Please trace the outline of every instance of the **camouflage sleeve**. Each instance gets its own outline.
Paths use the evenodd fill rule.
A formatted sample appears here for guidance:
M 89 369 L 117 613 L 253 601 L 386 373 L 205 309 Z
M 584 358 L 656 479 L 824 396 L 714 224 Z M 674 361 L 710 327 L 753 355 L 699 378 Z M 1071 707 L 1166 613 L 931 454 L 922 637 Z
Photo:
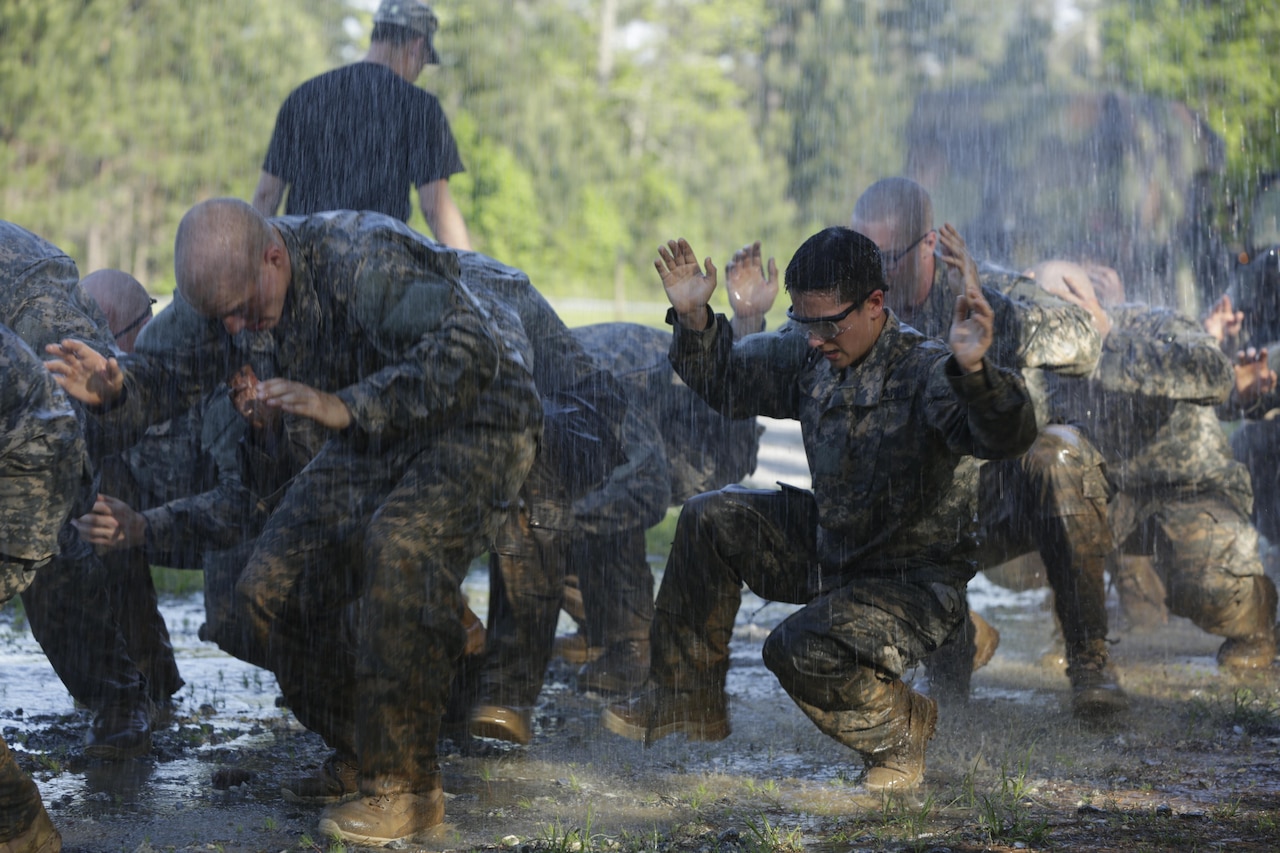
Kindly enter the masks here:
M 227 379 L 239 364 L 232 366 L 225 333 L 217 322 L 201 316 L 176 292 L 173 301 L 145 326 L 136 343 L 135 353 L 119 360 L 125 374 L 124 393 L 118 402 L 98 413 L 103 426 L 127 447 L 138 441 L 146 427 L 180 415 L 199 403 L 202 395 Z
M 576 524 L 597 533 L 605 533 L 642 526 L 648 529 L 662 519 L 671 501 L 670 479 L 660 427 L 638 405 L 631 405 L 624 419 L 621 432 L 627 458 L 624 463 L 614 468 L 605 483 L 573 503 L 573 513 Z
M 997 363 L 1014 368 L 1038 368 L 1068 376 L 1087 376 L 1094 368 L 1101 352 L 1101 339 L 1087 311 L 1050 295 L 1025 281 L 1003 292 L 990 287 L 983 288 L 996 316 L 996 341 L 1016 342 L 1016 353 L 1008 360 L 996 358 Z
M 36 355 L 15 333 L 0 325 L 0 419 L 4 424 L 0 437 L 0 554 L 11 559 L 40 561 L 58 553 L 57 536 L 82 489 L 89 468 L 79 423 L 70 403 Z
M 1037 430 L 1033 405 L 1018 374 L 984 359 L 983 370 L 963 375 L 953 357 L 949 356 L 935 360 L 928 375 L 926 414 L 928 422 L 946 437 L 947 445 L 953 452 L 985 459 L 1013 458 L 1025 452 L 1036 438 Z
M 735 343 L 730 321 L 723 315 L 714 315 L 712 323 L 703 331 L 691 331 L 681 326 L 675 319 L 674 312 L 669 310 L 667 320 L 675 328 L 669 355 L 673 367 L 682 380 L 714 409 L 731 418 L 743 418 L 758 415 L 786 419 L 798 418 L 800 405 L 798 377 L 811 351 L 801 336 L 783 331 L 757 333 Z
M 456 284 L 447 295 L 448 303 L 438 324 L 432 323 L 416 340 L 405 342 L 399 352 L 389 353 L 396 361 L 337 392 L 351 413 L 353 424 L 370 435 L 395 430 L 408 432 L 421 429 L 425 424 L 445 424 L 467 410 L 497 375 L 503 354 L 486 310 L 464 285 Z M 399 323 L 402 314 L 397 303 L 379 316 L 356 318 L 375 327 L 368 330 L 373 339 L 386 342 L 404 340 L 403 330 L 387 328 L 386 323 Z
M 1216 341 L 1194 321 L 1168 309 L 1149 309 L 1145 306 L 1127 306 L 1109 311 L 1114 324 L 1103 344 L 1103 353 L 1093 378 L 1107 391 L 1216 406 L 1226 401 L 1234 384 L 1234 375 L 1230 360 L 1222 352 Z
M 208 549 L 220 550 L 234 546 L 255 534 L 265 520 L 265 513 L 260 510 L 242 481 L 236 452 L 241 438 L 247 430 L 244 420 L 237 414 L 225 392 L 208 395 L 201 408 L 201 452 L 214 460 L 218 478 L 217 486 L 205 492 L 176 499 L 142 513 L 147 520 L 147 550 L 154 558 L 169 557 L 165 564 L 177 567 L 192 567 L 193 558 Z

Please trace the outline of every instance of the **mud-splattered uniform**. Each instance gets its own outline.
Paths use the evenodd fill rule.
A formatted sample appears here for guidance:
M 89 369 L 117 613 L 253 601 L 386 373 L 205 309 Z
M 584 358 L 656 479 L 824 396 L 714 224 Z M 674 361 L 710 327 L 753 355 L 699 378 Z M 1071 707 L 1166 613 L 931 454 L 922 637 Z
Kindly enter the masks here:
M 396 220 L 377 214 L 342 212 L 271 220 L 287 250 L 293 271 L 281 319 L 270 332 L 260 377 L 282 376 L 334 394 L 347 406 L 353 423 L 331 437 L 291 483 L 268 521 L 237 587 L 237 605 L 270 657 L 279 683 L 297 717 L 343 755 L 358 756 L 361 792 L 371 795 L 439 789 L 436 737 L 452 671 L 464 644 L 460 583 L 470 562 L 492 539 L 532 464 L 542 423 L 528 340 L 514 311 L 463 284 L 459 255 L 432 243 Z M 161 419 L 193 403 L 232 373 L 246 357 L 217 321 L 203 318 L 179 297 L 145 329 L 126 368 L 124 401 L 108 417 Z M 358 599 L 355 638 L 343 636 L 341 613 Z
M 1108 485 L 1102 457 L 1078 428 L 1061 424 L 1050 425 L 1043 389 L 1049 375 L 1083 376 L 1095 367 L 1101 342 L 1087 311 L 1043 293 L 1032 280 L 1013 274 L 984 270 L 982 277 L 984 295 L 994 311 L 994 342 L 988 357 L 997 364 L 1021 372 L 1035 401 L 1041 430 L 1030 450 L 1020 458 L 982 464 L 970 459 L 959 469 L 972 494 L 983 529 L 982 566 L 992 566 L 1037 549 L 1044 561 L 1067 646 L 1068 667 L 1099 664 L 1089 654 L 1102 652 L 1107 630 L 1104 569 L 1106 557 L 1113 547 L 1107 520 Z M 910 325 L 927 335 L 945 338 L 953 316 L 955 299 L 939 265 L 929 297 L 911 316 Z M 936 677 L 964 694 L 972 664 L 963 644 L 930 663 Z
M 668 358 L 670 332 L 634 323 L 605 323 L 573 329 L 574 336 L 626 388 L 631 409 L 623 431 L 627 462 L 615 470 L 606 483 L 574 503 L 575 524 L 569 554 L 569 568 L 579 579 L 586 616 L 585 631 L 592 644 L 647 639 L 653 612 L 653 576 L 645 555 L 645 530 L 662 520 L 669 505 L 679 505 L 695 495 L 739 482 L 755 469 L 760 429 L 753 418 L 729 419 L 712 409 L 675 375 Z
M 1252 497 L 1247 469 L 1231 457 L 1227 439 L 1213 408 L 1227 398 L 1233 383 L 1232 366 L 1213 339 L 1194 321 L 1168 309 L 1129 304 L 1107 310 L 1113 323 L 1096 370 L 1089 378 L 1052 378 L 1050 404 L 1054 418 L 1081 425 L 1106 458 L 1110 477 L 1119 491 L 1110 511 L 1114 534 L 1124 553 L 1153 555 L 1166 584 L 1168 609 L 1212 633 L 1227 637 L 1243 637 L 1267 630 L 1275 621 L 1275 588 L 1264 575 L 1257 551 L 1257 535 L 1248 518 Z
M 59 533 L 60 551 L 49 570 L 40 573 L 22 597 L 32 632 L 72 697 L 95 710 L 136 705 L 142 701 L 145 682 L 134 661 L 121 624 L 126 618 L 163 625 L 159 612 L 124 614 L 117 609 L 138 583 L 151 584 L 150 575 L 114 575 L 106 571 L 101 560 L 68 522 Z M 51 243 L 13 223 L 0 221 L 0 318 L 39 355 L 46 345 L 69 337 L 82 340 L 106 356 L 120 355 L 100 307 L 80 288 L 78 270 L 71 258 Z M 97 419 L 72 402 L 85 433 L 89 454 L 96 463 L 111 447 L 129 443 L 126 438 L 98 429 Z M 89 466 L 79 488 L 73 518 L 91 510 L 98 487 L 96 466 Z
M 800 420 L 814 491 L 726 489 L 697 496 L 684 505 L 658 598 L 651 637 L 654 683 L 679 690 L 722 689 L 729 665 L 728 648 L 743 583 L 765 598 L 807 605 L 780 624 L 765 642 L 764 660 L 786 689 L 823 732 L 868 756 L 904 739 L 905 716 L 894 712 L 907 692 L 899 679 L 905 668 L 937 648 L 966 618 L 963 589 L 974 573 L 972 528 L 952 525 L 955 467 L 967 453 L 992 458 L 1018 455 L 1035 436 L 1034 412 L 1019 377 L 987 362 L 979 373 L 961 375 L 946 346 L 901 325 L 891 313 L 879 338 L 860 365 L 833 372 L 803 335 L 787 331 L 750 335 L 735 344 L 728 320 L 721 316 L 703 333 L 676 326 L 670 357 L 678 374 L 716 409 L 732 417 L 759 415 Z
M 515 310 L 532 343 L 534 379 L 544 406 L 544 428 L 540 452 L 521 490 L 521 510 L 509 514 L 490 552 L 490 604 L 485 658 L 477 687 L 479 704 L 529 708 L 536 701 L 551 654 L 564 586 L 566 531 L 574 527 L 574 501 L 604 481 L 624 460 L 621 431 L 629 405 L 619 383 L 590 357 L 524 273 L 477 253 L 460 253 L 464 279 L 478 291 Z
M 78 497 L 88 462 L 80 425 L 73 407 L 34 352 L 9 327 L 0 324 L 0 423 L 4 424 L 0 436 L 0 603 L 7 601 L 29 586 L 37 573 L 52 570 L 51 559 L 57 553 L 59 536 Z M 0 844 L 23 834 L 43 813 L 39 790 L 27 774 L 20 769 L 4 740 L 0 737 Z
M 146 677 L 149 694 L 158 702 L 165 701 L 184 685 L 175 663 L 167 629 L 158 614 L 156 596 L 149 565 L 208 570 L 204 557 L 236 546 L 257 534 L 266 518 L 241 481 L 236 448 L 247 426 L 231 405 L 226 388 L 220 387 L 180 416 L 148 428 L 140 441 L 124 452 L 107 457 L 102 464 L 102 492 L 122 500 L 146 519 L 146 540 L 143 547 L 108 552 L 102 558 L 111 579 L 130 578 L 130 583 L 113 583 L 112 593 L 122 596 L 116 608 L 133 660 Z M 217 571 L 205 575 L 206 607 L 217 611 L 222 601 L 208 594 L 211 581 L 216 581 Z

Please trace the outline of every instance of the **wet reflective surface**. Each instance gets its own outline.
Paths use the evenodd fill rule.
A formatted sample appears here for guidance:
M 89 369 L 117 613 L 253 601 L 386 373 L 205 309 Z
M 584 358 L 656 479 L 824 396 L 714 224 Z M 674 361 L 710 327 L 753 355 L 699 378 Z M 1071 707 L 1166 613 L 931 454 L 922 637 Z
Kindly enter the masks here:
M 1002 642 L 991 664 L 976 674 L 968 706 L 944 708 L 929 753 L 926 787 L 893 806 L 860 788 L 861 759 L 816 731 L 761 663 L 764 637 L 795 608 L 745 596 L 735 634 L 728 685 L 733 733 L 721 743 L 690 743 L 678 735 L 646 747 L 608 733 L 598 723 L 603 698 L 576 692 L 574 667 L 554 661 L 535 716 L 535 741 L 527 748 L 483 740 L 441 740 L 448 825 L 408 849 L 488 848 L 507 837 L 557 850 L 575 832 L 594 848 L 653 849 L 655 840 L 689 851 L 793 838 L 808 848 L 848 851 L 962 845 L 1006 850 L 1033 837 L 1039 825 L 1060 849 L 1175 849 L 1225 845 L 1231 849 L 1267 849 L 1280 801 L 1280 695 L 1274 673 L 1243 681 L 1223 677 L 1213 662 L 1218 641 L 1181 619 L 1148 634 L 1127 634 L 1115 617 L 1113 656 L 1134 706 L 1127 718 L 1100 728 L 1086 728 L 1070 716 L 1068 684 L 1060 666 L 1043 660 L 1057 643 L 1045 591 L 1005 591 L 979 577 L 971 586 L 971 604 L 1001 632 Z M 76 709 L 12 609 L 0 616 L 0 728 L 38 783 L 69 850 L 253 850 L 330 849 L 316 829 L 320 808 L 288 804 L 279 795 L 280 780 L 318 767 L 327 750 L 276 703 L 277 688 L 271 675 L 228 657 L 195 636 L 203 617 L 198 594 L 162 603 L 185 681 L 171 720 L 157 725 L 151 756 L 115 764 L 85 761 L 78 752 L 90 715 Z M 753 483 L 796 478 L 796 447 L 768 447 Z M 466 590 L 477 613 L 486 612 L 485 573 L 477 566 L 467 578 Z M 909 675 L 927 693 L 924 674 Z

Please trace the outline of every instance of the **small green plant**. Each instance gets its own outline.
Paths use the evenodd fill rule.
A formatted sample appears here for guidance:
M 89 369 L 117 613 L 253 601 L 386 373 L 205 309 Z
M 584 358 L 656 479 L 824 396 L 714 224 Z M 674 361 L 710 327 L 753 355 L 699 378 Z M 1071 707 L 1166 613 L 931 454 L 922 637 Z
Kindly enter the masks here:
M 275 832 L 278 828 L 278 823 L 274 817 L 269 816 L 264 819 L 264 830 L 268 832 Z
M 746 849 L 755 853 L 800 853 L 803 849 L 803 835 L 799 828 L 788 829 L 772 824 L 764 814 L 747 817 L 744 821 L 750 836 L 744 840 Z

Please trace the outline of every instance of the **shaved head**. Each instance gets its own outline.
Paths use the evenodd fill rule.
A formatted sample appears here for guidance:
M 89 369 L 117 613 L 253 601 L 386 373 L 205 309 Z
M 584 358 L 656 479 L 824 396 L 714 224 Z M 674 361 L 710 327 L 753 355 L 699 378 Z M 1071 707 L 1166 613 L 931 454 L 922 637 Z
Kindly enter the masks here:
M 860 225 L 879 223 L 890 225 L 898 238 L 898 244 L 902 245 L 933 228 L 933 214 L 931 198 L 926 190 L 918 183 L 903 177 L 891 177 L 876 182 L 866 189 L 856 202 L 851 219 L 851 226 L 858 231 Z
M 81 286 L 103 311 L 118 346 L 125 352 L 132 352 L 134 340 L 151 316 L 151 306 L 154 301 L 140 283 L 131 275 L 120 270 L 102 269 L 85 276 L 81 281 Z
M 217 317 L 258 279 L 265 251 L 272 241 L 272 228 L 253 207 L 242 200 L 230 198 L 216 198 L 199 203 L 189 210 L 180 223 L 175 241 L 175 270 L 178 292 L 204 316 Z

